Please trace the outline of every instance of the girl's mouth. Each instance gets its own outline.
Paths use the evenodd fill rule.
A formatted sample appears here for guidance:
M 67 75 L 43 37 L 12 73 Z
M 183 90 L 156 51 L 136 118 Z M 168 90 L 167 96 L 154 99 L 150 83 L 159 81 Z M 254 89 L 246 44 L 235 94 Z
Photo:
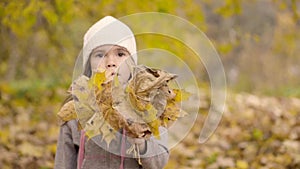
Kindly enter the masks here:
M 118 76 L 121 74 L 114 72 L 110 74 L 112 75 L 111 76 L 117 75 Z

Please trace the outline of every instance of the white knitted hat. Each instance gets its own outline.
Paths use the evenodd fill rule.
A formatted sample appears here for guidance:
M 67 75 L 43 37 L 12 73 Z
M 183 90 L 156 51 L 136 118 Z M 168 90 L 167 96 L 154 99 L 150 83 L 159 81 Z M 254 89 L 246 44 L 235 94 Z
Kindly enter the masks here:
M 136 43 L 134 35 L 129 27 L 120 21 L 115 18 L 111 16 L 106 16 L 97 22 L 92 26 L 89 29 L 85 34 L 84 36 L 83 49 L 83 67 L 85 66 L 90 54 L 91 53 L 93 49 L 99 46 L 107 44 L 114 45 L 118 45 L 126 48 L 130 53 L 133 58 L 134 62 L 137 63 L 136 47 Z

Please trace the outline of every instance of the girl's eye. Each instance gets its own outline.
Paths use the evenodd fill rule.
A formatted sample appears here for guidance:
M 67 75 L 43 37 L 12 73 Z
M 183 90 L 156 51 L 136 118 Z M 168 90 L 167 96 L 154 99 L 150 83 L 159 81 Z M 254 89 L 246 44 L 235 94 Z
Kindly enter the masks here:
M 103 54 L 97 54 L 96 57 L 101 57 L 99 58 L 103 57 Z
M 122 57 L 126 55 L 125 53 L 121 52 L 119 52 L 118 55 L 120 57 Z

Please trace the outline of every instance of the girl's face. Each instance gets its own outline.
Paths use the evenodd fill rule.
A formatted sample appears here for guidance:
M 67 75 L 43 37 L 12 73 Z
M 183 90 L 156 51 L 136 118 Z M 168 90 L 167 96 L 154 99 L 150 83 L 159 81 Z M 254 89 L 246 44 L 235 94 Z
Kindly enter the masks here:
M 124 61 L 129 57 L 130 57 L 130 53 L 128 52 L 126 48 L 120 46 L 114 45 L 103 45 L 94 49 L 91 54 L 90 59 L 91 68 L 93 72 L 99 70 L 105 70 L 106 72 L 106 77 L 107 79 L 111 79 L 116 73 L 117 69 L 121 64 Z

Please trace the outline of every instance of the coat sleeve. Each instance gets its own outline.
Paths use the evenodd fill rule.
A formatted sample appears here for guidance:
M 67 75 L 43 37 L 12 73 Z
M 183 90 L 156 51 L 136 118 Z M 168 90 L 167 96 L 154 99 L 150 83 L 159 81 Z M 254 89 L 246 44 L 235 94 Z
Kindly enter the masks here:
M 141 162 L 144 169 L 161 169 L 167 164 L 169 157 L 169 151 L 167 147 L 168 136 L 166 128 L 160 127 L 160 131 L 161 135 L 160 134 L 160 139 L 156 139 L 153 137 L 150 138 L 150 140 L 146 141 L 146 149 L 144 154 L 141 154 Z
M 76 169 L 77 167 L 77 159 L 79 143 L 80 133 L 77 129 L 77 122 L 76 120 L 72 120 L 70 121 L 65 123 L 61 125 L 60 130 L 57 146 L 57 148 L 55 158 L 55 162 L 54 169 Z

